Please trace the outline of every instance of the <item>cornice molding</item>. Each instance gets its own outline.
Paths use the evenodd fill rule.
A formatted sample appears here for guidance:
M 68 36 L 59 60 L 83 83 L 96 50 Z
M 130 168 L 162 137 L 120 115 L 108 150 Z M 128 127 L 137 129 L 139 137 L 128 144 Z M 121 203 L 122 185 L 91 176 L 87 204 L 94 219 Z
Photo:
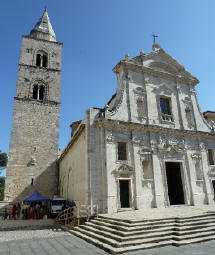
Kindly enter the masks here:
M 116 128 L 130 130 L 135 130 L 150 131 L 166 135 L 188 136 L 194 137 L 211 138 L 215 139 L 215 134 L 214 134 L 207 132 L 191 130 L 184 130 L 168 128 L 163 127 L 155 125 L 141 124 L 133 122 L 127 122 L 123 121 L 115 120 L 101 118 L 96 121 L 97 125 L 101 127 L 108 128 Z
M 61 69 L 56 69 L 45 67 L 40 67 L 32 65 L 22 64 L 24 63 L 19 63 L 19 66 L 27 67 L 28 68 L 37 69 L 41 71 L 41 70 L 45 72 L 49 71 L 56 72 L 61 72 Z
M 60 105 L 60 102 L 52 101 L 48 100 L 42 101 L 29 98 L 26 98 L 14 97 L 14 100 L 21 101 L 33 104 L 44 105 Z

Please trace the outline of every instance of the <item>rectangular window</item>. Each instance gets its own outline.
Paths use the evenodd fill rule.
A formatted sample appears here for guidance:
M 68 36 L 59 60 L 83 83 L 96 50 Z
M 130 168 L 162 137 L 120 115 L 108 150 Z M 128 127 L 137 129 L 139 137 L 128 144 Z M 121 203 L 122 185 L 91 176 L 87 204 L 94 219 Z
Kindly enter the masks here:
M 170 104 L 170 100 L 167 98 L 160 98 L 160 106 L 161 112 L 162 114 L 171 115 Z
M 118 142 L 118 160 L 127 160 L 127 146 L 126 142 Z
M 214 159 L 213 150 L 212 149 L 208 149 L 208 157 L 209 165 L 214 165 Z
M 140 99 L 138 99 L 137 102 L 137 110 L 138 116 L 139 118 L 143 118 L 145 114 L 144 105 L 144 100 Z

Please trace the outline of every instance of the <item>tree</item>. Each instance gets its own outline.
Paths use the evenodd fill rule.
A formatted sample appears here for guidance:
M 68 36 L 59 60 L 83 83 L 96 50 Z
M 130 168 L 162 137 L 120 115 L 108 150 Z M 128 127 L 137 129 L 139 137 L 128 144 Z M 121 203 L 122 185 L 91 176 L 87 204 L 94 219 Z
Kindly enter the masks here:
M 5 181 L 5 177 L 0 177 L 0 201 L 3 200 L 4 194 Z
M 1 149 L 0 152 L 0 176 L 5 169 L 6 169 L 7 161 L 8 158 L 6 153 L 1 152 Z M 1 176 L 0 177 L 0 200 L 3 199 L 4 193 L 5 181 L 5 177 Z
M 7 162 L 8 158 L 6 153 L 2 152 L 1 151 L 0 149 L 0 173 L 1 175 L 2 171 L 6 169 Z

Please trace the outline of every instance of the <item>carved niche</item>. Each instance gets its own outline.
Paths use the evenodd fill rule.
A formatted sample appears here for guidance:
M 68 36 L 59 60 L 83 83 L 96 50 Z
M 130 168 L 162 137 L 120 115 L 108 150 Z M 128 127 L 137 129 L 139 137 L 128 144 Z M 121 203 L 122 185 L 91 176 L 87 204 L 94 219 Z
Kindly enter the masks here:
M 140 120 L 144 120 L 142 119 L 146 118 L 146 98 L 145 96 L 146 92 L 144 88 L 142 87 L 137 87 L 134 91 L 135 98 L 136 102 L 137 114 L 137 118 Z
M 194 126 L 194 120 L 192 108 L 192 102 L 190 98 L 189 97 L 185 97 L 182 101 L 184 102 L 185 114 L 187 122 L 188 128 L 193 128 Z
M 191 156 L 192 159 L 195 167 L 196 179 L 197 183 L 199 181 L 203 181 L 203 174 L 201 164 L 201 154 L 199 153 L 193 153 Z
M 152 150 L 151 152 L 150 148 L 146 147 L 143 147 L 139 149 L 138 153 L 140 156 L 141 161 L 149 161 L 151 158 Z

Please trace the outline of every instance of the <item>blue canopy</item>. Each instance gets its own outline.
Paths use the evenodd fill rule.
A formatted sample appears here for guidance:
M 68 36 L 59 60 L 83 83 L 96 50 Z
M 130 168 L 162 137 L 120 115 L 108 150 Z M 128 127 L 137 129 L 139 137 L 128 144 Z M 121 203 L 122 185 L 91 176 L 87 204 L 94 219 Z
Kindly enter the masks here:
M 28 196 L 24 198 L 23 202 L 45 202 L 51 200 L 48 198 L 46 198 L 41 195 L 36 189 L 33 193 Z

